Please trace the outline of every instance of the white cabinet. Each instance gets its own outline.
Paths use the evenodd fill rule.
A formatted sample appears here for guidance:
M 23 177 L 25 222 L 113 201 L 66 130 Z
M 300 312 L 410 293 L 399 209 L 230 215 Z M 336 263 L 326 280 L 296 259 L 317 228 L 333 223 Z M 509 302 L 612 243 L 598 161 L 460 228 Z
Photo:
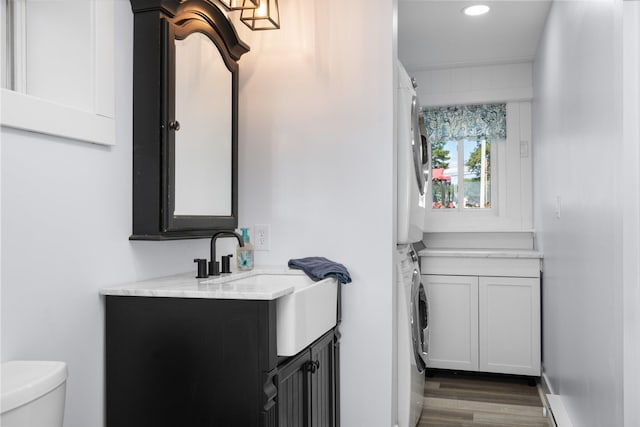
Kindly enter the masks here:
M 469 276 L 447 276 L 425 275 L 423 279 L 429 302 L 429 322 L 430 334 L 428 367 L 459 370 L 478 370 L 478 278 Z
M 515 277 L 436 275 L 423 275 L 430 306 L 430 358 L 428 366 L 434 368 L 451 369 L 539 376 L 541 360 L 540 345 L 540 283 L 538 277 Z
M 541 360 L 540 341 L 540 283 L 538 278 L 504 277 L 479 277 L 478 297 L 479 307 L 478 327 L 479 331 L 479 371 L 539 376 Z

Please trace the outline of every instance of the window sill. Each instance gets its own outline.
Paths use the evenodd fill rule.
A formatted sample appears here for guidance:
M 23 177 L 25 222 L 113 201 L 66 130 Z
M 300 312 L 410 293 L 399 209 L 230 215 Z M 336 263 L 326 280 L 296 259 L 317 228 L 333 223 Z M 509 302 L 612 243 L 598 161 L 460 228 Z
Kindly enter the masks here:
M 1 89 L 0 96 L 1 111 L 0 122 L 2 126 L 8 127 L 103 145 L 115 145 L 115 122 L 114 118 L 75 108 L 5 89 Z

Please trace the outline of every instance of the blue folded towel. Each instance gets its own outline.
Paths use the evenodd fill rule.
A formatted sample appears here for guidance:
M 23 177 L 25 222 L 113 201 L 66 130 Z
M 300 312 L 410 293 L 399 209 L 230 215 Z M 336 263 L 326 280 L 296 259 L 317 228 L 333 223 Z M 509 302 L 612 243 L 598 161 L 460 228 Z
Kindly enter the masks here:
M 306 257 L 308 258 L 290 259 L 288 263 L 289 268 L 303 270 L 312 280 L 317 281 L 321 280 L 327 277 L 335 277 L 339 283 L 346 284 L 352 281 L 349 273 L 345 266 L 323 257 Z

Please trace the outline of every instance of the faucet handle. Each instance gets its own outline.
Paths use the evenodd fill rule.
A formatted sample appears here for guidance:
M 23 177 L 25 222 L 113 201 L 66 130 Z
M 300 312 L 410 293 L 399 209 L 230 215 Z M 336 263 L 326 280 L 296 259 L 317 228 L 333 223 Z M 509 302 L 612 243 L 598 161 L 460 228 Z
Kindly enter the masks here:
M 228 254 L 230 255 L 222 256 L 222 269 L 221 273 L 231 273 L 230 266 L 230 258 L 234 257 L 233 256 L 232 254 Z
M 210 261 L 209 264 L 209 276 L 216 276 L 220 275 L 219 266 L 219 262 L 217 261 Z
M 208 277 L 207 270 L 207 259 L 201 259 L 198 258 L 193 261 L 197 263 L 197 274 L 196 278 L 206 278 Z

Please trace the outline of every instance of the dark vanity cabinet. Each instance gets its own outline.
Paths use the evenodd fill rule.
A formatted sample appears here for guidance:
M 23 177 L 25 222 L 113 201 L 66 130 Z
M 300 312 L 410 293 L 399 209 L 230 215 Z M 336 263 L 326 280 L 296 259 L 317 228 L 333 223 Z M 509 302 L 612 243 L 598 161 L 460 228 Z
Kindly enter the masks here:
M 295 356 L 285 358 L 276 356 L 276 301 L 236 300 L 126 296 L 106 296 L 106 427 L 182 427 L 211 426 L 265 427 L 286 426 L 295 427 L 314 426 L 331 427 L 339 425 L 338 371 L 339 349 L 337 327 L 329 331 Z

